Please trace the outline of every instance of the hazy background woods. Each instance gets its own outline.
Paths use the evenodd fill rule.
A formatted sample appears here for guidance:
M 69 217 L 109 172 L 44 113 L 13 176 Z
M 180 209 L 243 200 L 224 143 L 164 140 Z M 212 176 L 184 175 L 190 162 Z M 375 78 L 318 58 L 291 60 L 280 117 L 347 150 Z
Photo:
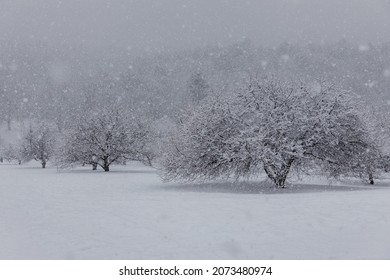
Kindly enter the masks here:
M 39 0 L 35 1 L 21 0 L 13 1 L 1 0 L 0 5 L 0 80 L 2 119 L 10 124 L 13 120 L 36 119 L 53 120 L 61 131 L 88 109 L 95 110 L 108 102 L 119 102 L 154 120 L 167 116 L 174 118 L 182 108 L 193 105 L 193 95 L 222 94 L 232 89 L 242 87 L 251 76 L 275 74 L 284 78 L 309 80 L 326 78 L 355 93 L 384 114 L 388 111 L 388 85 L 390 77 L 390 47 L 387 43 L 390 38 L 390 2 L 382 0 L 328 1 L 296 0 L 233 1 L 229 0 L 203 1 L 159 1 L 155 0 L 139 1 L 111 0 L 55 1 Z

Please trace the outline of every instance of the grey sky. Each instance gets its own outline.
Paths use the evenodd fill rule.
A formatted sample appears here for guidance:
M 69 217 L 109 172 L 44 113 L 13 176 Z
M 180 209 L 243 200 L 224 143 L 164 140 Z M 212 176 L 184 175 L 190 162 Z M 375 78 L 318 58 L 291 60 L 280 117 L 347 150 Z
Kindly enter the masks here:
M 53 43 L 68 42 L 96 46 L 118 45 L 135 49 L 162 49 L 189 47 L 206 44 L 226 44 L 249 38 L 257 44 L 274 45 L 282 41 L 303 42 L 335 41 L 342 38 L 351 39 L 358 43 L 390 41 L 390 6 L 387 0 L 243 0 L 239 1 L 227 0 L 60 0 L 0 0 L 0 39 L 14 39 L 22 41 L 37 40 Z

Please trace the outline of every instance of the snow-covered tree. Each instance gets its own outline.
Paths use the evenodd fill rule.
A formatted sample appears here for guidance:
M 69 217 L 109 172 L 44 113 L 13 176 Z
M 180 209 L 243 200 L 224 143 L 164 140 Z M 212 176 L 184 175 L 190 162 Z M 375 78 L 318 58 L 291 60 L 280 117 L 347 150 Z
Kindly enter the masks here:
M 321 167 L 335 176 L 348 173 L 373 174 L 368 159 L 376 159 L 376 147 L 370 140 L 367 132 L 350 101 L 347 93 L 330 84 L 321 82 L 311 85 L 299 83 L 284 83 L 277 79 L 273 78 L 260 81 L 255 80 L 245 89 L 237 92 L 228 98 L 210 99 L 199 107 L 185 120 L 172 140 L 162 161 L 166 180 L 180 178 L 184 179 L 213 178 L 232 175 L 238 177 L 258 174 L 262 168 L 277 187 L 284 187 L 288 175 L 292 167 L 299 168 L 315 165 Z
M 0 162 L 4 162 L 2 161 L 5 160 L 8 162 L 12 162 L 15 161 L 21 164 L 22 158 L 22 151 L 20 146 L 16 145 L 8 144 L 10 145 L 4 145 L 4 146 L 0 148 Z
M 38 125 L 30 125 L 28 129 L 25 133 L 22 139 L 21 148 L 21 154 L 24 161 L 28 161 L 33 159 L 40 162 L 43 168 L 45 168 L 47 163 L 54 153 L 56 140 L 53 130 L 47 123 L 42 123 Z
M 127 158 L 131 160 L 139 161 L 146 165 L 151 166 L 153 165 L 153 162 L 157 155 L 157 152 L 155 148 L 156 142 L 156 137 L 155 132 L 149 123 L 138 118 L 132 120 L 133 124 L 131 126 L 131 131 L 130 135 L 132 136 L 133 140 L 131 147 L 131 151 Z
M 85 119 L 81 120 L 77 123 L 73 129 L 69 130 L 66 134 L 63 146 L 62 146 L 58 161 L 60 168 L 74 163 L 91 164 L 95 170 L 97 166 L 101 166 L 104 171 L 109 171 L 112 163 L 121 163 L 127 160 L 139 160 L 151 164 L 152 156 L 145 148 L 147 141 L 148 131 L 138 119 L 130 116 L 121 109 L 111 106 L 107 106 L 98 112 L 94 112 L 86 115 Z

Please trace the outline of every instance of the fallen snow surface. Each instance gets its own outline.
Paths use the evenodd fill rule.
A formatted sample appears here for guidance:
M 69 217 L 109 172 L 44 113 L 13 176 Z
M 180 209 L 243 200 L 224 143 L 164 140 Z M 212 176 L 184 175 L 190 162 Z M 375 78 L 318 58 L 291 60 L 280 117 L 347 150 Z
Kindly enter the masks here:
M 111 172 L 92 171 L 87 168 L 59 171 L 54 168 L 42 169 L 32 164 L 23 166 L 0 164 L 0 259 L 7 259 L 390 259 L 390 180 L 381 180 L 376 188 L 372 188 L 361 183 L 338 185 L 297 183 L 286 190 L 274 190 L 255 183 L 216 183 L 192 185 L 162 183 L 153 169 L 133 164 L 122 167 L 113 167 Z

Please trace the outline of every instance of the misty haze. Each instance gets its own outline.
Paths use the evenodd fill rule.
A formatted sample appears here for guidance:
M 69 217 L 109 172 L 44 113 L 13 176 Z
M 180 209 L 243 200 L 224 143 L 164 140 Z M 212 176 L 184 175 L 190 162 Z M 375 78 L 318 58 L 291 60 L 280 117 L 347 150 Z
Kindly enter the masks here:
M 0 0 L 0 259 L 390 259 L 390 202 L 390 0 L 321 0 L 193 0 Z

